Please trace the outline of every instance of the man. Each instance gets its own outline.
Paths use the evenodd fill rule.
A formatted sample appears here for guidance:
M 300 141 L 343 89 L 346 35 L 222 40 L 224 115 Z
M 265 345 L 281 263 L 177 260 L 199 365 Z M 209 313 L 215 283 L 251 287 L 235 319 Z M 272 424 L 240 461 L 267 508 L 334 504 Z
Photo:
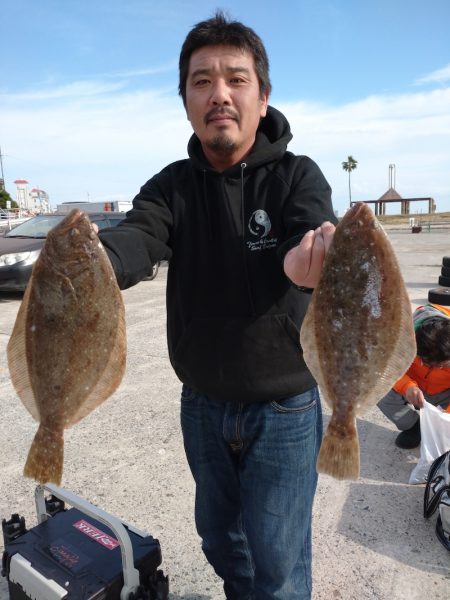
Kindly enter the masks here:
M 330 188 L 316 164 L 305 156 L 297 157 L 285 150 L 292 136 L 286 118 L 268 104 L 270 86 L 267 55 L 260 39 L 251 29 L 220 14 L 193 27 L 181 49 L 179 90 L 194 132 L 188 146 L 189 159 L 170 164 L 141 188 L 125 221 L 119 227 L 99 233 L 123 289 L 134 284 L 149 273 L 154 262 L 169 258 L 167 289 L 169 359 L 183 385 L 181 419 L 185 448 L 196 486 L 196 523 L 205 555 L 223 581 L 226 598 L 238 600 L 255 599 L 306 600 L 311 596 L 311 513 L 317 478 L 315 462 L 322 435 L 321 407 L 316 384 L 303 361 L 298 334 L 309 300 L 308 291 L 317 284 L 323 259 L 335 229 Z
M 401 449 L 410 449 L 418 447 L 421 441 L 420 419 L 417 409 L 423 408 L 425 400 L 436 406 L 440 406 L 450 411 L 450 307 L 433 304 L 427 304 L 417 308 L 414 312 L 413 316 L 417 348 L 417 355 L 408 370 L 396 383 L 391 391 L 378 403 L 378 407 L 397 427 L 400 431 L 395 440 L 395 444 Z

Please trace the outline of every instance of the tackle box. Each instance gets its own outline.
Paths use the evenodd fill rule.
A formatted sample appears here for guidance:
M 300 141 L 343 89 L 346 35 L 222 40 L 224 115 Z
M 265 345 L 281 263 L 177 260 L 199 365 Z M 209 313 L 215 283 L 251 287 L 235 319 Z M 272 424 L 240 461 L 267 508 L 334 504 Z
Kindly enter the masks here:
M 38 524 L 27 531 L 24 518 L 14 513 L 9 521 L 3 519 L 2 524 L 5 550 L 2 559 L 2 576 L 7 577 L 10 600 L 168 600 L 168 579 L 159 568 L 161 561 L 161 552 L 158 540 L 126 523 L 69 491 L 50 484 L 37 486 L 35 493 L 36 508 Z

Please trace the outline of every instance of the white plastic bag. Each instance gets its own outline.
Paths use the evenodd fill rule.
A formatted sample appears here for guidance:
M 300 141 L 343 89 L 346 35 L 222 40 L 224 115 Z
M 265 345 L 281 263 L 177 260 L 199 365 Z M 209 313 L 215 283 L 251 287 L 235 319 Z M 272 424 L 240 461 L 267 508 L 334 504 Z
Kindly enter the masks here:
M 420 411 L 420 426 L 421 436 L 420 457 L 419 461 L 412 471 L 409 480 L 409 484 L 421 484 L 426 482 L 429 469 L 433 461 L 450 449 L 450 413 L 443 411 L 442 408 L 435 406 L 426 401 L 424 406 Z

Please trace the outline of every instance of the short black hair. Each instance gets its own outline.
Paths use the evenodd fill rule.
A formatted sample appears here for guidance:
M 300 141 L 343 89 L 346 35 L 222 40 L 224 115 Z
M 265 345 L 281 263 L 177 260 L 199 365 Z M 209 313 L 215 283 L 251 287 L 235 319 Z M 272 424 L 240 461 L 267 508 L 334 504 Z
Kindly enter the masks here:
M 443 317 L 434 317 L 425 320 L 416 331 L 417 354 L 425 364 L 432 366 L 450 360 L 450 319 Z
M 179 61 L 179 94 L 186 106 L 186 83 L 189 69 L 190 57 L 194 51 L 205 46 L 214 45 L 223 45 L 234 46 L 253 55 L 256 73 L 258 77 L 261 97 L 266 93 L 270 95 L 271 87 L 269 72 L 269 60 L 263 43 L 260 37 L 250 28 L 237 21 L 228 20 L 222 11 L 217 11 L 214 17 L 196 24 L 188 34 L 181 49 Z

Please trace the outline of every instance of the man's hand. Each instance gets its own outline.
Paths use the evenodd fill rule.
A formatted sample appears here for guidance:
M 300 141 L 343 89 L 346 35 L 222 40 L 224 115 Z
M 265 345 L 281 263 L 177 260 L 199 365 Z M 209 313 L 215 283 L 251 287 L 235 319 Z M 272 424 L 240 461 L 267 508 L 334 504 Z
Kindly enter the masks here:
M 409 387 L 406 391 L 404 396 L 407 402 L 411 404 L 416 408 L 423 408 L 425 400 L 424 396 L 420 388 L 416 387 Z
M 329 222 L 325 222 L 315 230 L 311 230 L 306 233 L 299 245 L 291 249 L 286 255 L 284 261 L 284 271 L 288 278 L 295 284 L 302 287 L 315 288 L 318 283 L 324 259 L 333 238 L 335 230 L 335 226 Z

